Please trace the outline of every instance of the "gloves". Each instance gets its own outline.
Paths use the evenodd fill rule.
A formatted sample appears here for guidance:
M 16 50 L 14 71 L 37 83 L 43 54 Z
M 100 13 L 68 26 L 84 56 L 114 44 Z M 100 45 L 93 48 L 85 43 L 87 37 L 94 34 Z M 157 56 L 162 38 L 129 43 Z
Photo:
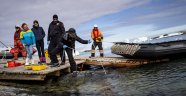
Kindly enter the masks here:
M 101 41 L 102 40 L 100 36 L 98 39 L 98 41 Z
M 47 45 L 51 44 L 50 43 L 50 41 L 47 41 Z
M 65 48 L 69 48 L 68 47 L 67 45 L 63 45 L 64 50 Z
M 88 44 L 92 43 L 91 42 L 91 40 L 88 40 Z

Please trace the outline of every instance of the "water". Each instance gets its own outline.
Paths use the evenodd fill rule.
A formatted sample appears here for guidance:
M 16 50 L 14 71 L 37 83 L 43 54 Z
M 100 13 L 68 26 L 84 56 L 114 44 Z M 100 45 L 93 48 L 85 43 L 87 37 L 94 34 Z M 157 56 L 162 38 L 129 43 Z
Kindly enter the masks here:
M 0 81 L 0 92 L 1 96 L 57 96 L 186 96 L 186 59 L 180 59 L 165 63 L 155 64 L 151 65 L 147 65 L 135 68 L 122 68 L 118 69 L 114 68 L 106 68 L 107 73 L 106 76 L 102 69 L 95 69 L 90 71 L 86 71 L 80 72 L 75 79 L 71 74 L 55 79 L 49 79 L 44 82 L 29 82 L 31 81 L 23 82 L 24 81 L 16 82 L 10 82 Z

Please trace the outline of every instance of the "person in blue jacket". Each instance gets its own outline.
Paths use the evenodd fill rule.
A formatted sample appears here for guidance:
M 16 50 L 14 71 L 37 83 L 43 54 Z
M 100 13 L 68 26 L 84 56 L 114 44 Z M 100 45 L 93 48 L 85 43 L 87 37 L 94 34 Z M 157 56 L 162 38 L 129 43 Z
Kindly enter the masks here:
M 40 63 L 46 63 L 46 60 L 44 50 L 44 42 L 45 32 L 42 27 L 39 26 L 39 22 L 36 20 L 34 20 L 33 25 L 33 26 L 32 30 L 35 36 L 36 40 L 36 48 L 37 48 L 40 61 Z
M 33 47 L 35 44 L 35 37 L 33 32 L 31 32 L 33 31 L 29 29 L 26 23 L 23 23 L 21 27 L 22 27 L 23 30 L 20 34 L 20 38 L 22 43 L 25 47 L 27 52 L 27 57 L 29 58 L 26 58 L 26 64 L 24 65 L 28 65 L 31 64 L 29 63 L 34 64 L 34 60 L 32 58 L 33 51 Z

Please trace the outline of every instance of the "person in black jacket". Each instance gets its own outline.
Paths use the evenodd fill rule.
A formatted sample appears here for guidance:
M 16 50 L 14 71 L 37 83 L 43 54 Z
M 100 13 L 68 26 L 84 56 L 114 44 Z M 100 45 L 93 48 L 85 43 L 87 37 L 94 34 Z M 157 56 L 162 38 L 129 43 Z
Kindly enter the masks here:
M 39 26 L 39 22 L 36 20 L 34 20 L 33 25 L 33 26 L 32 30 L 35 36 L 36 40 L 36 47 L 38 51 L 39 58 L 41 63 L 46 63 L 45 53 L 44 52 L 44 42 L 45 32 L 42 27 Z
M 53 21 L 50 23 L 48 31 L 48 35 L 47 42 L 48 40 L 47 44 L 49 44 L 48 49 L 49 57 L 50 55 L 51 62 L 50 64 L 52 65 L 55 64 L 56 61 L 53 61 L 53 59 L 51 59 L 52 58 L 51 55 L 51 51 L 56 48 L 59 42 L 61 37 L 65 34 L 65 28 L 63 24 L 63 23 L 58 20 L 58 16 L 57 15 L 53 15 Z M 64 64 L 65 56 L 62 56 L 63 54 L 62 50 L 63 51 L 62 49 L 61 51 L 59 51 L 62 63 L 60 64 Z M 58 58 L 57 57 L 56 55 L 58 54 L 55 54 L 54 58 Z
M 73 50 L 75 50 L 75 41 L 77 41 L 83 44 L 89 44 L 92 42 L 89 40 L 84 40 L 77 36 L 76 34 L 76 30 L 74 28 L 70 28 L 66 33 L 61 39 L 60 42 L 56 48 L 52 50 L 51 55 L 52 58 L 50 58 L 54 60 L 52 61 L 57 61 L 57 58 L 53 55 L 55 55 L 60 51 L 64 49 L 65 49 L 66 52 L 68 56 L 71 67 L 70 66 L 71 72 L 78 70 L 77 69 L 76 63 L 73 56 Z M 57 62 L 54 63 L 57 63 L 53 66 L 50 67 L 53 67 L 59 66 L 61 65 Z

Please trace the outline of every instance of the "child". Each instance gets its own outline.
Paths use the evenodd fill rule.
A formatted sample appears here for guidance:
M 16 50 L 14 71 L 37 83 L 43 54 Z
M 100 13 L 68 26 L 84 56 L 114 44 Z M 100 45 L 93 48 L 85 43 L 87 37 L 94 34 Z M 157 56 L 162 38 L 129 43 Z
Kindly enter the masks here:
M 27 52 L 27 57 L 29 58 L 26 58 L 26 64 L 24 65 L 28 65 L 31 64 L 29 63 L 34 64 L 34 60 L 32 59 L 33 49 L 33 45 L 35 45 L 35 37 L 33 32 L 31 32 L 33 31 L 29 29 L 26 23 L 23 23 L 21 27 L 22 27 L 23 30 L 20 34 L 20 38 L 22 43 L 25 47 Z

